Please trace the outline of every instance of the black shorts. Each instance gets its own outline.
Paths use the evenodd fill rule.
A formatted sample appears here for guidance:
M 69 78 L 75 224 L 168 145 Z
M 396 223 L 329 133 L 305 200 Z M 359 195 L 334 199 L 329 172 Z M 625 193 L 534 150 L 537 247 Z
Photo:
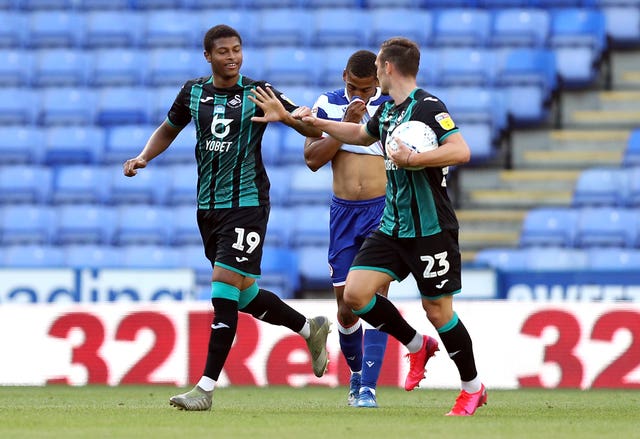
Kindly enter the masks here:
M 458 294 L 461 290 L 461 258 L 459 248 L 457 230 L 444 230 L 437 234 L 425 237 L 413 238 L 393 238 L 379 231 L 375 231 L 366 239 L 352 264 L 351 269 L 369 269 L 387 273 L 395 279 L 401 281 L 411 273 L 415 279 L 421 296 L 432 299 L 447 295 Z
M 197 210 L 197 222 L 203 242 L 206 256 L 212 264 L 226 268 L 249 277 L 259 278 L 261 273 L 260 269 L 263 250 L 263 244 L 270 210 L 269 206 L 258 206 L 256 207 L 249 207 L 203 210 Z

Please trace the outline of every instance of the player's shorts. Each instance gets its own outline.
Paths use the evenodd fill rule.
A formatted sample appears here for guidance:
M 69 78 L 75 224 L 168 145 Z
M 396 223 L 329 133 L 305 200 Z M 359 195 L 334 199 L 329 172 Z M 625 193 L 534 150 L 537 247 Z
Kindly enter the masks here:
M 264 241 L 270 209 L 269 205 L 268 206 L 246 207 L 204 210 L 200 209 L 197 212 L 197 220 L 207 259 L 214 265 L 223 267 L 248 277 L 259 278 L 261 273 L 261 263 Z
M 354 258 L 365 239 L 370 233 L 378 228 L 385 204 L 385 195 L 373 199 L 352 201 L 343 199 L 333 196 L 330 207 L 330 240 L 328 258 L 331 278 L 334 286 L 344 285 L 349 269 Z
M 396 280 L 400 281 L 407 277 L 409 273 L 413 274 L 422 297 L 436 299 L 442 296 L 456 294 L 461 291 L 461 258 L 458 241 L 458 230 L 444 230 L 437 234 L 425 237 L 413 238 L 393 238 L 379 231 L 375 231 L 365 241 L 350 270 L 363 269 L 385 272 Z

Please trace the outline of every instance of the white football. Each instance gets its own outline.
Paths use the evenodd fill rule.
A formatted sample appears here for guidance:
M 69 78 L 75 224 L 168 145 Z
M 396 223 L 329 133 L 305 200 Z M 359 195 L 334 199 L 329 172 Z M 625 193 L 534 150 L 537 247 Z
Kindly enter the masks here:
M 398 147 L 395 139 L 398 138 L 404 142 L 408 146 L 418 153 L 434 150 L 439 146 L 437 137 L 434 131 L 426 124 L 420 121 L 415 120 L 411 120 L 396 126 L 394 130 L 387 134 L 386 143 L 385 147 L 395 151 Z M 415 170 L 423 169 L 422 167 L 407 167 L 404 169 Z

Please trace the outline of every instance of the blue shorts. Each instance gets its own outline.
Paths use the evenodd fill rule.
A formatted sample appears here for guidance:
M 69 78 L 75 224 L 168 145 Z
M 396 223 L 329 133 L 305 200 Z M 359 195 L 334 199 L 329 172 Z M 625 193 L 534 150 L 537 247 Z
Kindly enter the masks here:
M 334 286 L 344 285 L 350 267 L 357 253 L 365 239 L 371 232 L 378 229 L 385 204 L 385 195 L 373 199 L 353 201 L 341 199 L 333 196 L 330 207 L 330 240 L 328 258 L 331 278 Z

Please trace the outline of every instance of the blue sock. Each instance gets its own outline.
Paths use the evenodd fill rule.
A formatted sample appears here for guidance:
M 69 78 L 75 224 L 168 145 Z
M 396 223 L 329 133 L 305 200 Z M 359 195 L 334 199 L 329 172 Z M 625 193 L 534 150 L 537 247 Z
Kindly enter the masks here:
M 362 374 L 361 387 L 365 386 L 375 390 L 381 369 L 388 338 L 388 334 L 384 332 L 374 329 L 366 329 L 364 336 L 364 352 L 362 368 Z
M 348 334 L 343 333 L 339 326 L 339 341 L 342 352 L 351 371 L 354 372 L 359 372 L 362 367 L 363 350 L 362 346 L 363 342 L 363 332 L 361 322 L 357 322 L 358 327 L 352 332 Z M 352 328 L 344 328 L 349 330 Z

